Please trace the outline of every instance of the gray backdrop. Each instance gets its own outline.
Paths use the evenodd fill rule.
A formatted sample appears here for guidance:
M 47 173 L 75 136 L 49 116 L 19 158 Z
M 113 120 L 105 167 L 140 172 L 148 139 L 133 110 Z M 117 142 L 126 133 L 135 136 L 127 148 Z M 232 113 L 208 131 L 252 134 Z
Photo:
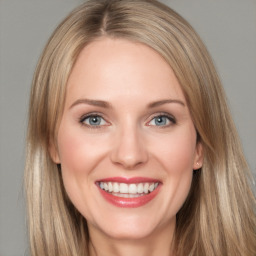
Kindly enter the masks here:
M 38 58 L 46 41 L 55 27 L 74 7 L 83 2 L 82 0 L 0 0 L 0 86 L 0 202 L 0 256 L 13 256 L 28 255 L 27 250 L 26 231 L 23 188 L 24 146 L 28 100 L 29 91 L 33 72 Z M 254 173 L 256 172 L 256 51 L 256 0 L 164 0 L 168 4 L 182 15 L 191 23 L 201 36 L 212 55 L 224 85 L 234 118 L 243 143 L 245 154 Z

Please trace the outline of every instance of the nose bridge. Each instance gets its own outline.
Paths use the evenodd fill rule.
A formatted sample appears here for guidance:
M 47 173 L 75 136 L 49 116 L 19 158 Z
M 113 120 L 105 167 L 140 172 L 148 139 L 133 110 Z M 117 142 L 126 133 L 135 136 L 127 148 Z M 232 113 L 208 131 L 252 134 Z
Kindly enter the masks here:
M 137 166 L 146 162 L 148 158 L 147 151 L 143 140 L 143 136 L 139 126 L 134 123 L 129 122 L 123 125 L 118 128 L 116 132 L 115 140 L 113 149 L 111 154 L 111 158 L 113 162 L 117 164 L 121 164 L 124 168 L 131 169 Z

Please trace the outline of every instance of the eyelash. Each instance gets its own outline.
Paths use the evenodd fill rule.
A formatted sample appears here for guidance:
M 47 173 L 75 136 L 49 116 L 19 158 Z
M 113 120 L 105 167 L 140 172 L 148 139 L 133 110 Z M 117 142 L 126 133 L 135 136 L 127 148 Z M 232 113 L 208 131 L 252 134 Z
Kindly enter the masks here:
M 167 118 L 170 123 L 168 124 L 162 125 L 164 126 L 158 125 L 152 125 L 155 126 L 158 128 L 166 128 L 171 126 L 177 123 L 176 118 L 173 116 L 167 113 L 158 113 L 158 114 L 153 116 L 150 120 L 151 121 L 147 122 L 147 125 L 155 119 L 158 118 Z
M 88 114 L 83 116 L 79 119 L 79 123 L 83 126 L 85 126 L 91 129 L 103 128 L 102 127 L 107 125 L 94 125 L 86 124 L 85 121 L 86 119 L 93 118 L 99 118 L 103 119 L 107 124 L 107 120 L 106 122 L 105 120 L 102 116 L 101 114 L 95 113 L 90 113 Z
M 146 125 L 149 126 L 155 126 L 159 128 L 164 128 L 168 127 L 177 123 L 176 119 L 172 115 L 165 113 L 159 113 L 155 115 L 154 115 Z M 100 118 L 104 120 L 104 122 L 108 123 L 102 116 L 101 114 L 95 113 L 90 113 L 88 114 L 83 116 L 79 119 L 79 123 L 83 126 L 85 126 L 91 129 L 98 129 L 108 125 L 94 125 L 86 124 L 85 121 L 86 119 L 93 118 Z M 150 125 L 148 124 L 157 118 L 167 118 L 170 123 L 171 124 L 163 125 L 164 126 L 158 125 Z

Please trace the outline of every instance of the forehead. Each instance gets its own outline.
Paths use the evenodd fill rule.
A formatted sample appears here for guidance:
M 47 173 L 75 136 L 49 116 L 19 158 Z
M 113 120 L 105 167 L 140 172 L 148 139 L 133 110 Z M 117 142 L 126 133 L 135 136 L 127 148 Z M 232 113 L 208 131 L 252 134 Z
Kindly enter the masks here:
M 144 94 L 148 100 L 156 100 L 157 97 L 162 98 L 173 97 L 185 100 L 177 79 L 168 63 L 153 49 L 141 43 L 132 42 L 127 40 L 121 39 L 100 38 L 86 46 L 80 53 L 69 78 L 67 88 L 67 102 L 79 97 L 94 98 L 111 100 L 112 95 L 125 99 L 131 97 L 135 100 L 137 95 L 139 97 Z

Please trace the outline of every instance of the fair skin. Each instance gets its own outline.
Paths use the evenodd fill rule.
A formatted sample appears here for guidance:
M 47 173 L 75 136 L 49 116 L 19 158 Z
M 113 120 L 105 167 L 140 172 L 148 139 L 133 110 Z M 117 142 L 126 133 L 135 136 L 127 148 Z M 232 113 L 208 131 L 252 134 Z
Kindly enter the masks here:
M 196 142 L 196 132 L 181 88 L 171 68 L 158 53 L 145 45 L 120 39 L 101 38 L 91 43 L 82 50 L 68 80 L 66 101 L 58 133 L 56 149 L 51 148 L 51 154 L 54 161 L 61 164 L 64 185 L 68 195 L 74 205 L 87 220 L 90 237 L 89 251 L 91 256 L 99 255 L 110 256 L 116 255 L 121 256 L 131 255 L 152 256 L 158 255 L 167 256 L 171 255 L 172 240 L 176 223 L 175 216 L 187 197 L 191 184 L 193 170 L 202 167 L 202 145 Z M 99 184 L 120 184 L 121 180 L 126 186 L 126 181 L 137 186 L 141 183 L 144 189 L 146 183 L 157 187 L 154 191 L 144 193 L 137 191 L 140 197 L 123 199 L 124 195 L 119 191 L 118 197 L 109 191 L 103 191 Z M 149 198 L 146 202 L 143 198 Z

